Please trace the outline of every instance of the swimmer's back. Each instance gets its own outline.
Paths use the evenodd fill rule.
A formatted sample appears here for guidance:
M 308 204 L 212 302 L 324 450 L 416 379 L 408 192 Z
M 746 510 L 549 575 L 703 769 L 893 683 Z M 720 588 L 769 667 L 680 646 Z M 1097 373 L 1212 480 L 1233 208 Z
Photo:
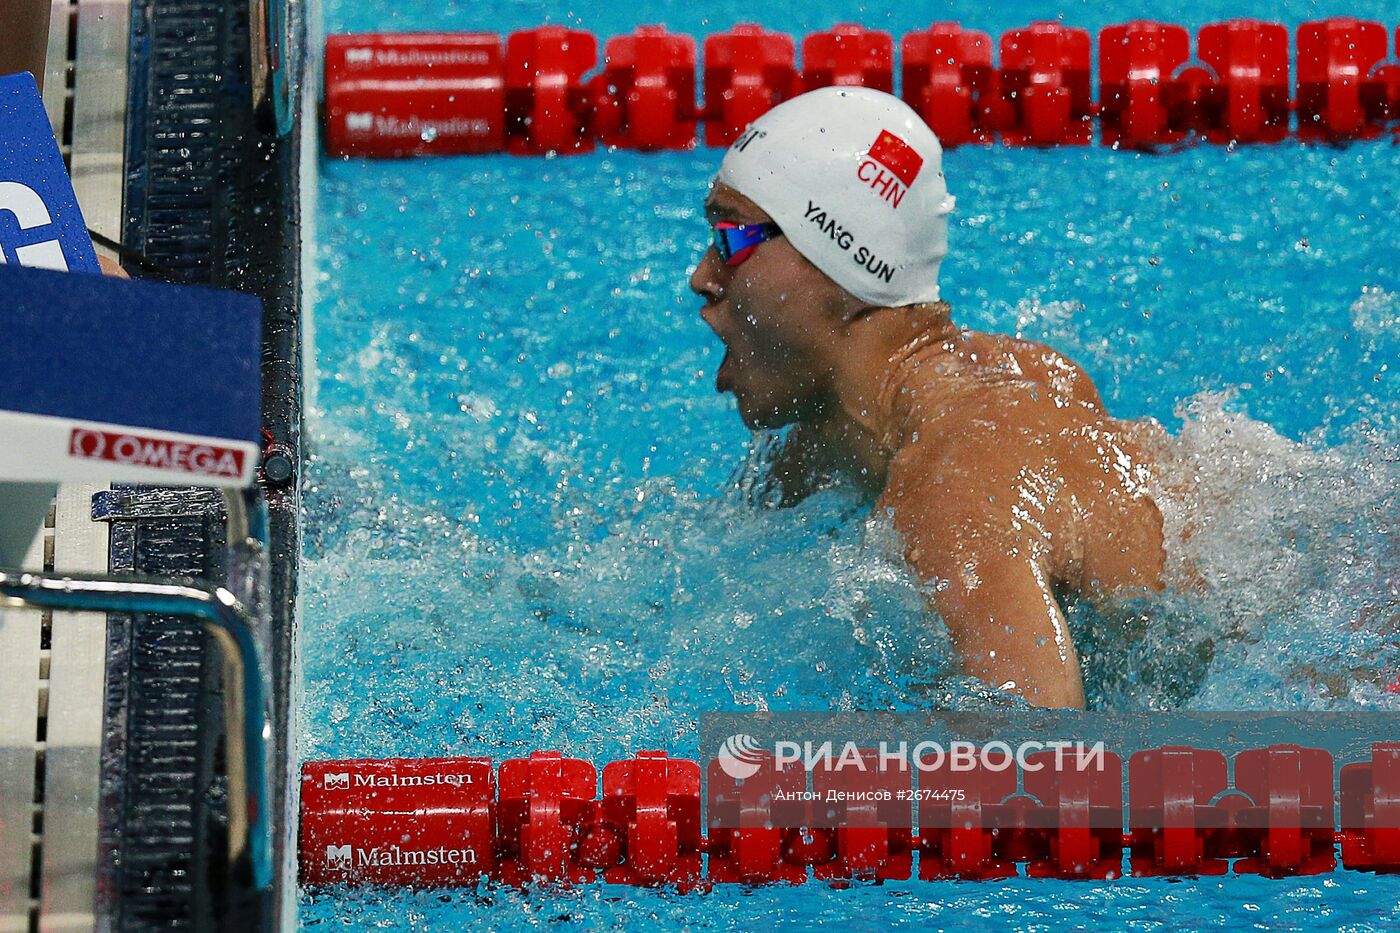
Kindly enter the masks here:
M 1005 535 L 1008 548 L 1024 544 L 1041 554 L 1045 570 L 1059 582 L 1092 596 L 1131 587 L 1159 588 L 1164 561 L 1161 514 L 1153 498 L 1152 466 L 1140 424 L 1108 417 L 1092 379 L 1070 359 L 1042 345 L 1018 338 L 964 331 L 939 346 L 928 348 L 916 366 L 900 366 L 906 397 L 915 397 L 898 460 L 925 461 L 935 495 L 968 509 L 966 534 Z

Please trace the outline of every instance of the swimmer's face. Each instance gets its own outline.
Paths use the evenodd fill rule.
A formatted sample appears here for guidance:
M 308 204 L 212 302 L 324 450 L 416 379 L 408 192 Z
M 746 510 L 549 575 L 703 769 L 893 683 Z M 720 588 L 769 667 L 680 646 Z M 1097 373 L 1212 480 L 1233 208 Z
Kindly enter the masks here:
M 741 417 L 750 428 L 773 428 L 816 417 L 829 399 L 830 363 L 841 314 L 836 310 L 845 298 L 843 291 L 793 248 L 785 236 L 762 242 L 740 266 L 727 266 L 711 244 L 690 279 L 690 288 L 706 301 L 700 315 L 723 342 L 727 353 L 716 375 L 716 390 L 735 394 Z M 757 224 L 772 219 L 751 201 L 728 186 L 715 183 L 705 204 L 709 223 Z

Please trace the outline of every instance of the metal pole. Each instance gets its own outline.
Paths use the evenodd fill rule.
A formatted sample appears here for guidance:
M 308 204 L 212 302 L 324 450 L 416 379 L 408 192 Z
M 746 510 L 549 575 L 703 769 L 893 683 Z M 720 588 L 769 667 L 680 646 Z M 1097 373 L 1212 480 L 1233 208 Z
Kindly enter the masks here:
M 224 588 L 206 589 L 183 583 L 116 579 L 94 576 L 59 576 L 0 570 L 0 608 L 44 608 L 74 611 L 183 615 L 202 619 L 221 653 L 226 680 L 226 735 L 229 759 L 229 865 L 246 867 L 252 889 L 269 890 L 272 878 L 266 745 L 272 736 L 265 702 L 266 694 L 251 619 L 233 594 Z

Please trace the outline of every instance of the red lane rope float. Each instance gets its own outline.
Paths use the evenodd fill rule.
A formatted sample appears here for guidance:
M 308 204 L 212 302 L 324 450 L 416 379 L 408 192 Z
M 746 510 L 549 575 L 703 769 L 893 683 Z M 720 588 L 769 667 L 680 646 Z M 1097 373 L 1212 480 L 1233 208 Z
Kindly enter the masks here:
M 1041 803 L 1026 815 L 1027 836 L 1033 847 L 1028 853 L 1027 874 L 1032 877 L 1112 878 L 1121 873 L 1122 851 L 1122 790 L 1120 758 L 1111 756 L 1111 767 L 1103 772 L 1053 769 L 1053 753 L 1041 752 L 1027 758 L 1040 766 L 1039 770 L 1026 770 L 1023 775 L 1025 794 Z
M 1278 142 L 1287 135 L 1290 119 L 1288 33 L 1282 26 L 1253 20 L 1240 20 L 1204 27 L 1198 37 L 1198 55 L 1206 68 L 1193 70 L 1192 78 L 1180 73 L 1174 99 L 1190 114 L 1182 114 L 1182 124 L 1206 133 L 1211 142 Z
M 1086 145 L 1092 138 L 1090 79 L 1090 37 L 1086 30 L 1066 27 L 1056 22 L 1041 22 L 1003 35 L 1000 46 L 1001 66 L 1001 96 L 1010 121 L 1000 127 L 1002 141 L 1014 146 Z
M 496 873 L 495 849 L 511 852 L 506 845 L 495 845 L 493 835 L 510 827 L 504 816 L 508 800 L 497 803 L 491 761 L 478 758 L 436 758 L 315 762 L 304 765 L 301 788 L 300 875 L 303 883 L 311 886 L 350 881 L 361 884 L 440 886 L 469 885 Z
M 1305 24 L 1298 32 L 1297 98 L 1300 134 L 1309 137 L 1338 139 L 1377 135 L 1383 110 L 1389 110 L 1381 82 L 1372 78 L 1372 71 L 1386 55 L 1387 37 L 1382 24 L 1337 17 L 1323 22 Z
M 1325 873 L 1336 868 L 1333 825 L 1333 764 L 1331 756 L 1318 750 L 1284 746 L 1244 752 L 1235 758 L 1235 786 L 1240 794 L 1228 799 L 1234 811 L 1232 823 L 1238 828 L 1234 852 L 1243 857 L 1233 865 L 1236 872 L 1272 875 Z
M 669 884 L 687 890 L 700 882 L 703 845 L 700 800 L 700 771 L 696 762 L 669 758 L 665 752 L 640 752 L 636 759 L 607 763 L 603 775 L 602 818 L 607 825 L 621 828 L 619 848 L 606 867 L 604 879 L 615 884 Z
M 303 765 L 299 846 L 301 883 L 428 887 L 471 886 L 487 878 L 510 885 L 604 882 L 695 890 L 717 883 L 796 884 L 812 879 L 836 886 L 912 878 L 939 878 L 990 879 L 1017 875 L 1021 863 L 1030 877 L 1111 879 L 1123 873 L 1124 855 L 1134 876 L 1251 874 L 1280 878 L 1335 870 L 1337 842 L 1346 869 L 1400 872 L 1400 743 L 1373 743 L 1369 760 L 1344 764 L 1340 771 L 1341 831 L 1334 831 L 1334 760 L 1328 751 L 1284 744 L 1237 753 L 1232 785 L 1225 756 L 1217 751 L 1172 745 L 1135 752 L 1128 761 L 1127 833 L 1122 761 L 1105 751 L 1102 769 L 1084 769 L 1048 750 L 1027 756 L 1025 767 L 990 768 L 984 758 L 956 770 L 950 755 L 933 771 L 913 772 L 878 768 L 875 751 L 864 752 L 865 769 L 821 761 L 812 769 L 758 754 L 744 778 L 730 776 L 717 760 L 710 764 L 707 814 L 702 824 L 700 768 L 696 763 L 653 751 L 604 765 L 600 796 L 594 765 L 549 751 L 493 765 L 484 757 L 310 762 Z
M 1130 762 L 1129 784 L 1133 791 L 1130 807 L 1130 862 L 1134 875 L 1223 874 L 1229 865 L 1209 842 L 1224 826 L 1225 812 L 1210 803 L 1227 788 L 1227 762 L 1222 753 L 1185 747 L 1170 746 L 1133 756 Z
M 1173 87 L 1176 73 L 1190 58 L 1190 37 L 1184 27 L 1153 22 L 1137 21 L 1104 29 L 1100 38 L 1101 124 L 1104 142 L 1136 147 L 1161 142 L 1175 143 L 1185 138 L 1188 127 L 1170 119 L 1167 98 Z
M 481 153 L 502 151 L 505 143 L 504 120 L 506 101 L 500 40 L 494 33 L 420 34 L 375 34 L 328 37 L 325 54 L 325 102 L 323 118 L 326 145 L 331 154 L 388 157 L 440 153 Z
M 583 84 L 583 75 L 593 68 L 597 59 L 597 41 L 590 33 L 555 26 L 514 33 L 507 39 L 504 69 L 506 108 L 502 116 L 508 140 L 508 152 L 519 155 L 584 152 L 594 149 L 594 140 L 589 131 L 591 120 L 589 95 Z
M 728 32 L 709 36 L 704 43 L 705 143 L 709 146 L 728 146 L 736 140 L 748 124 L 779 103 L 802 91 L 795 65 L 794 43 L 791 37 L 749 24 L 736 26 Z
M 687 36 L 669 33 L 662 27 L 641 26 L 633 35 L 612 38 L 606 43 L 604 71 L 594 80 L 594 98 L 597 116 L 593 131 L 605 145 L 637 150 L 688 149 L 696 144 L 697 117 L 695 103 L 696 50 L 694 40 Z
M 887 33 L 848 23 L 802 38 L 800 70 L 793 38 L 749 23 L 706 38 L 703 45 L 703 107 L 696 103 L 696 43 L 654 25 L 606 41 L 600 69 L 597 38 L 586 32 L 553 25 L 500 36 L 484 33 L 331 35 L 326 42 L 324 122 L 327 150 L 334 155 L 393 156 L 503 152 L 530 154 L 585 152 L 596 144 L 643 150 L 692 148 L 702 121 L 706 145 L 726 146 L 767 109 L 804 90 L 833 85 L 861 85 L 889 91 L 894 88 L 894 39 Z M 1140 20 L 1106 27 L 1098 34 L 1098 100 L 1091 93 L 1092 52 L 1089 32 L 1054 22 L 1038 22 L 1000 36 L 998 66 L 989 34 L 940 22 L 901 38 L 901 93 L 949 147 L 998 141 L 1011 146 L 1083 145 L 1092 141 L 1096 117 L 1104 145 L 1151 149 L 1199 135 L 1214 143 L 1267 143 L 1286 138 L 1295 111 L 1300 139 L 1336 142 L 1372 138 L 1400 128 L 1400 65 L 1386 60 L 1389 37 L 1382 23 L 1339 17 L 1301 24 L 1296 31 L 1296 84 L 1289 87 L 1289 32 L 1280 24 L 1242 18 L 1203 26 L 1194 39 L 1179 25 Z
M 583 760 L 562 758 L 558 752 L 542 752 L 525 759 L 505 761 L 500 768 L 500 795 L 497 812 L 498 876 L 506 884 L 517 884 L 533 879 L 549 882 L 583 882 L 595 880 L 597 870 L 617 857 L 616 833 L 599 824 L 596 801 L 596 773 L 592 764 Z
M 893 40 L 889 33 L 868 29 L 856 24 L 842 24 L 829 31 L 807 35 L 802 44 L 804 90 L 812 90 L 829 86 L 860 86 L 869 87 L 889 93 L 893 91 Z
M 1000 77 L 992 65 L 992 43 L 988 33 L 964 29 L 956 23 L 936 23 L 927 30 L 906 35 L 902 42 L 902 83 L 905 99 L 934 131 L 945 147 L 989 142 L 994 126 L 988 112 L 996 95 Z
M 1395 870 L 1400 863 L 1400 803 L 1400 742 L 1373 746 L 1371 762 L 1346 764 L 1341 771 L 1341 837 L 1343 862 L 1347 867 L 1365 870 Z

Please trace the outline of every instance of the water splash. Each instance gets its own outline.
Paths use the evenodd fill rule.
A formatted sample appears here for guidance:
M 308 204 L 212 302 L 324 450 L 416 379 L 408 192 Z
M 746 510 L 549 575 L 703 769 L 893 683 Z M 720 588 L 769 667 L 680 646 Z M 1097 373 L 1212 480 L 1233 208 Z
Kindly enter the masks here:
M 1232 394 L 1197 395 L 1182 406 L 1183 429 L 1157 451 L 1166 483 L 1181 492 L 1162 503 L 1177 588 L 1162 595 L 1124 600 L 1106 613 L 1074 601 L 1068 611 L 1082 653 L 1090 704 L 1106 708 L 1158 708 L 1233 709 L 1400 707 L 1385 687 L 1395 679 L 1400 653 L 1400 464 L 1381 456 L 1373 439 L 1331 448 L 1314 448 L 1282 437 L 1269 426 L 1232 409 Z

